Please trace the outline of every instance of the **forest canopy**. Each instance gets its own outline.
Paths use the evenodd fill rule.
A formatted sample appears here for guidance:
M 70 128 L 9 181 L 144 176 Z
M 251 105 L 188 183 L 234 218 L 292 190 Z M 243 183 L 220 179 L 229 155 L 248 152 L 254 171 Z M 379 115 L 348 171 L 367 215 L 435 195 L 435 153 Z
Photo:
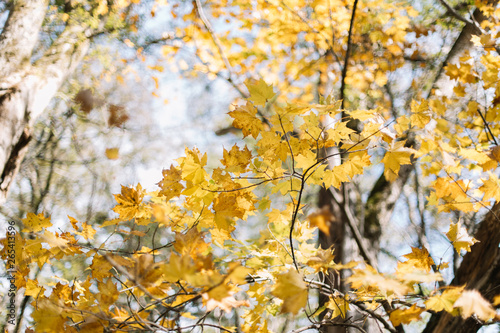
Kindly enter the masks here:
M 2 277 L 2 328 L 10 332 L 461 332 L 498 332 L 500 319 L 500 168 L 500 6 L 497 1 L 422 1 L 316 0 L 192 1 L 16 0 L 0 2 L 3 17 L 0 44 L 0 210 L 3 230 L 0 249 L 6 272 Z M 192 105 L 210 107 L 213 96 L 223 95 L 230 108 L 216 111 L 227 116 L 215 134 L 232 142 L 207 152 L 188 145 L 182 155 L 157 168 L 163 170 L 156 187 L 146 189 L 139 183 L 122 185 L 109 207 L 102 207 L 110 193 L 108 161 L 138 162 L 139 152 L 150 150 L 155 136 L 138 130 L 143 115 L 125 107 L 145 85 L 152 88 L 146 99 L 161 99 L 165 73 L 204 87 L 210 92 L 192 98 Z M 133 150 L 107 146 L 101 155 L 95 153 L 119 134 Z M 85 198 L 85 208 L 73 198 Z

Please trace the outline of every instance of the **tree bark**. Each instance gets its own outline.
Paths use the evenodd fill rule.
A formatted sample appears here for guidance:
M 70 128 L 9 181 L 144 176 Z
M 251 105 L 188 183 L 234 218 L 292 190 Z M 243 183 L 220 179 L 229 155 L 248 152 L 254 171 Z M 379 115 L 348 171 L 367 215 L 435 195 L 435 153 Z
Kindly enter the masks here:
M 465 285 L 467 289 L 477 289 L 487 300 L 492 301 L 494 296 L 498 293 L 498 289 L 500 285 L 500 203 L 496 203 L 480 224 L 475 237 L 479 242 L 473 245 L 470 252 L 465 255 L 454 279 L 451 284 L 456 286 Z M 443 333 L 447 332 L 468 333 L 475 332 L 484 325 L 472 318 L 464 320 L 461 316 L 454 317 L 446 312 L 440 312 L 433 314 L 426 327 L 423 333 Z
M 81 61 L 88 50 L 90 29 L 81 24 L 68 24 L 65 29 L 52 44 L 41 58 L 31 65 L 31 59 L 45 13 L 48 7 L 48 1 L 30 0 L 32 1 L 14 1 L 5 26 L 0 37 L 0 168 L 0 204 L 5 203 L 10 186 L 18 171 L 30 140 L 33 125 L 35 121 L 43 112 L 68 76 L 72 74 Z

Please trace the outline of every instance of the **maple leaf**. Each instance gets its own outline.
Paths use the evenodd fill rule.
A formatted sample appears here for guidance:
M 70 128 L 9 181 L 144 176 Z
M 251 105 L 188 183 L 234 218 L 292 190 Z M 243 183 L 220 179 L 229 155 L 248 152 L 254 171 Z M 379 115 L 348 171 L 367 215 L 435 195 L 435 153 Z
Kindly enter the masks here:
M 305 170 L 310 167 L 316 163 L 316 157 L 317 157 L 315 153 L 309 150 L 308 150 L 303 153 L 298 155 L 294 159 L 296 163 L 295 167 L 298 169 L 302 169 Z
M 349 302 L 345 298 L 339 297 L 330 297 L 328 303 L 327 301 L 326 306 L 327 308 L 332 310 L 332 314 L 331 317 L 332 319 L 337 317 L 340 316 L 344 319 L 346 316 L 347 311 L 350 310 Z
M 109 112 L 108 125 L 111 127 L 116 127 L 121 128 L 129 119 L 129 117 L 124 107 L 116 105 L 111 104 L 109 107 Z
M 427 249 L 423 246 L 422 245 L 422 249 L 414 248 L 416 247 L 410 247 L 412 248 L 412 252 L 403 256 L 408 259 L 408 263 L 409 263 L 418 269 L 422 269 L 427 272 L 429 272 L 433 265 L 435 265 L 435 264 Z
M 412 306 L 406 309 L 397 309 L 391 312 L 390 315 L 390 319 L 394 326 L 396 327 L 402 324 L 407 324 L 411 322 L 412 321 L 418 320 L 420 319 L 420 315 L 424 310 L 425 309 L 415 306 L 417 305 L 412 305 Z
M 252 269 L 242 266 L 241 267 L 241 263 L 233 262 L 229 264 L 229 271 L 227 277 L 225 278 L 229 280 L 233 283 L 236 284 L 246 284 L 247 282 L 247 278 L 253 271 Z
M 200 233 L 196 227 L 192 227 L 186 234 L 180 233 L 176 233 L 174 248 L 179 254 L 184 255 L 188 255 L 195 259 L 196 259 L 197 255 L 204 252 L 209 248 L 210 244 L 205 242 L 203 238 L 205 233 Z
M 307 286 L 303 280 L 302 276 L 299 273 L 292 269 L 286 273 L 279 275 L 275 286 L 272 291 L 273 295 L 283 300 L 283 303 L 281 311 L 283 313 L 288 313 L 297 314 L 307 303 L 308 291 Z
M 36 331 L 39 332 L 56 333 L 65 331 L 65 325 L 66 319 L 61 314 L 61 307 L 53 303 L 52 300 L 42 297 L 37 297 L 37 306 L 34 310 L 32 316 L 33 319 L 36 324 Z
M 273 162 L 279 159 L 284 162 L 288 157 L 290 151 L 287 144 L 281 139 L 281 137 L 274 132 L 267 131 L 261 133 L 262 138 L 258 142 L 258 152 L 262 158 Z
M 45 288 L 39 286 L 38 281 L 34 280 L 28 279 L 25 287 L 26 289 L 24 293 L 27 296 L 32 296 L 35 300 L 41 294 L 43 295 Z
M 190 182 L 195 185 L 202 183 L 208 175 L 204 168 L 207 162 L 207 155 L 206 153 L 202 155 L 197 148 L 191 149 L 185 148 L 186 157 L 181 158 L 177 159 L 182 171 L 182 179 Z
M 461 312 L 461 316 L 465 319 L 468 318 L 474 314 L 480 319 L 484 321 L 488 321 L 496 316 L 496 312 L 490 302 L 489 302 L 483 297 L 479 291 L 475 290 L 465 290 L 457 300 L 454 304 L 454 308 L 460 308 Z
M 113 266 L 106 259 L 106 258 L 100 255 L 95 255 L 90 266 L 90 268 L 92 271 L 92 276 L 97 279 L 101 279 L 112 275 L 109 271 Z
M 357 154 L 351 157 L 341 165 L 348 176 L 352 178 L 356 175 L 362 174 L 365 166 L 366 167 L 371 164 L 370 160 L 370 156 L 366 153 L 360 153 L 362 154 Z
M 347 127 L 347 122 L 340 122 L 336 124 L 334 129 L 327 129 L 326 132 L 327 136 L 326 137 L 327 140 L 333 141 L 332 147 L 334 145 L 338 145 L 341 141 L 348 137 L 352 134 L 356 132 L 355 131 Z
M 351 118 L 356 119 L 363 121 L 373 118 L 376 111 L 377 110 L 354 110 L 352 111 L 346 111 L 346 112 Z
M 114 197 L 118 204 L 112 210 L 119 214 L 122 220 L 128 220 L 134 218 L 146 218 L 150 217 L 151 213 L 150 207 L 145 204 L 142 201 L 146 193 L 146 192 L 139 183 L 136 188 L 130 187 L 126 187 L 122 185 L 121 194 L 115 194 Z
M 240 150 L 236 143 L 229 152 L 224 149 L 223 154 L 223 158 L 221 162 L 226 168 L 226 172 L 230 172 L 234 173 L 238 175 L 247 171 L 247 167 L 250 162 L 252 158 L 252 154 L 251 153 L 246 146 Z
M 157 185 L 161 188 L 161 190 L 158 195 L 165 196 L 167 201 L 175 197 L 179 196 L 184 188 L 184 186 L 180 183 L 182 179 L 182 170 L 171 165 L 169 169 L 162 170 L 163 178 Z
M 418 102 L 414 100 L 411 104 L 411 111 L 412 113 L 410 117 L 411 124 L 419 128 L 424 128 L 427 123 L 431 120 L 428 101 L 424 100 L 422 100 L 419 104 Z
M 442 281 L 443 279 L 442 275 L 439 272 L 435 273 L 431 273 L 424 269 L 420 269 L 413 264 L 415 263 L 410 260 L 402 263 L 398 263 L 396 270 L 396 275 L 398 279 L 404 282 L 413 283 L 420 283 Z
M 245 84 L 250 94 L 248 100 L 253 102 L 254 105 L 259 106 L 265 106 L 266 102 L 273 98 L 276 94 L 273 91 L 273 85 L 267 85 L 263 78 L 258 81 L 253 81 L 253 82 L 249 80 L 245 82 Z
M 82 222 L 82 231 L 80 232 L 74 232 L 79 235 L 80 235 L 86 239 L 86 240 L 90 240 L 93 239 L 96 232 L 96 230 L 90 225 L 84 222 L 83 224 Z
M 256 117 L 257 111 L 256 107 L 249 102 L 243 106 L 236 106 L 235 110 L 228 113 L 228 115 L 234 119 L 232 125 L 236 128 L 241 129 L 244 137 L 251 135 L 255 140 L 260 132 L 264 129 L 264 125 L 260 119 Z
M 26 217 L 22 220 L 23 224 L 26 228 L 22 230 L 25 232 L 36 232 L 40 231 L 44 228 L 47 228 L 53 225 L 50 221 L 50 217 L 45 217 L 43 213 L 40 213 L 37 215 L 33 213 L 28 213 Z
M 342 165 L 338 166 L 334 166 L 331 170 L 325 170 L 323 177 L 324 184 L 326 189 L 327 188 L 332 187 L 339 188 L 342 183 L 345 182 L 349 181 L 349 178 L 347 174 L 344 169 L 346 168 Z
M 330 226 L 335 219 L 334 215 L 333 215 L 328 207 L 329 206 L 324 206 L 320 211 L 309 214 L 307 217 L 311 226 L 316 227 L 321 230 L 321 231 L 327 235 L 331 234 L 330 233 Z
M 334 257 L 333 250 L 333 245 L 330 249 L 326 249 L 326 250 L 319 248 L 314 256 L 309 258 L 307 262 L 308 266 L 315 269 L 315 272 L 320 272 L 320 271 L 325 273 L 327 272 L 330 265 L 333 261 L 335 256 Z
M 460 220 L 455 224 L 450 222 L 449 230 L 446 234 L 448 238 L 453 245 L 458 254 L 462 250 L 469 252 L 471 251 L 471 246 L 478 242 L 474 237 L 470 236 L 465 228 L 461 226 Z
M 230 295 L 221 299 L 215 299 L 210 297 L 210 293 L 205 293 L 201 295 L 206 307 L 208 312 L 209 312 L 218 307 L 219 308 L 227 313 L 230 313 L 232 309 L 244 306 L 249 307 L 250 303 L 246 300 L 242 300 L 240 301 L 236 300 L 234 296 Z
M 407 293 L 410 289 L 404 284 L 394 279 L 385 276 L 379 273 L 371 266 L 367 265 L 366 269 L 357 269 L 353 270 L 353 274 L 347 278 L 347 282 L 351 283 L 352 288 L 357 289 L 363 287 L 367 287 L 377 289 L 386 294 L 390 294 L 403 295 Z
M 63 247 L 67 246 L 68 241 L 53 233 L 47 230 L 46 229 L 42 235 L 40 235 L 40 239 L 47 243 L 52 247 Z
M 169 262 L 164 264 L 162 267 L 165 280 L 169 282 L 176 282 L 180 280 L 184 280 L 195 273 L 195 268 L 191 259 L 189 256 L 179 256 L 173 253 L 172 253 L 170 257 Z
M 99 302 L 102 307 L 108 307 L 113 304 L 115 303 L 119 296 L 119 293 L 117 288 L 115 284 L 113 283 L 111 278 L 108 278 L 105 284 L 99 280 L 97 284 L 99 292 L 99 293 L 96 294 L 96 298 Z
M 425 303 L 426 308 L 430 310 L 436 311 L 438 312 L 444 310 L 450 313 L 454 312 L 454 308 L 453 306 L 456 301 L 460 296 L 462 292 L 465 287 L 464 286 L 460 287 L 449 287 L 443 291 L 441 295 L 436 295 L 429 298 Z
M 483 183 L 483 185 L 478 189 L 484 193 L 483 200 L 485 201 L 491 199 L 495 199 L 495 201 L 500 201 L 500 182 L 498 178 L 495 174 L 491 173 L 489 175 L 489 179 L 482 179 Z
M 409 148 L 404 147 L 405 142 L 400 141 L 398 142 L 393 142 L 391 149 L 388 150 L 384 156 L 381 162 L 385 165 L 384 175 L 386 179 L 392 182 L 397 179 L 401 165 L 411 164 L 411 156 L 414 152 L 414 150 Z
M 497 162 L 500 162 L 500 146 L 498 145 L 493 147 L 492 147 L 489 152 L 488 155 L 491 159 Z

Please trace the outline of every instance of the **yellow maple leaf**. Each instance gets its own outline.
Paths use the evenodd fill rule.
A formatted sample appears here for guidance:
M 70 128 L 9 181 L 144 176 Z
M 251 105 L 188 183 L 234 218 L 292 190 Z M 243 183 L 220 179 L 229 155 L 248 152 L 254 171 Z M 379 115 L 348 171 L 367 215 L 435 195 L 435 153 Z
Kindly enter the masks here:
M 310 167 L 316 163 L 316 154 L 310 150 L 307 150 L 295 157 L 294 158 L 295 163 L 295 168 L 301 169 L 305 170 Z
M 50 217 L 45 217 L 43 213 L 40 213 L 37 215 L 33 213 L 28 213 L 26 217 L 22 220 L 23 224 L 26 228 L 22 230 L 24 231 L 22 232 L 36 232 L 40 231 L 44 228 L 47 228 L 53 225 L 50 221 Z
M 412 248 L 412 252 L 403 256 L 408 259 L 410 260 L 407 261 L 413 265 L 413 266 L 417 268 L 422 269 L 427 272 L 429 272 L 432 266 L 435 264 L 427 249 L 423 246 L 422 245 L 422 249 L 421 249 L 414 247 L 410 247 Z
M 465 250 L 470 253 L 471 249 L 471 246 L 478 242 L 474 237 L 470 236 L 465 228 L 461 226 L 460 220 L 455 224 L 450 222 L 449 230 L 446 234 L 448 238 L 452 243 L 458 254 L 461 250 Z
M 340 316 L 345 319 L 347 311 L 350 310 L 349 302 L 344 298 L 340 297 L 330 297 L 330 298 L 326 305 L 327 308 L 332 310 L 332 314 L 331 317 L 332 319 L 337 317 Z
M 131 187 L 127 187 L 122 185 L 121 194 L 115 194 L 114 197 L 118 204 L 112 210 L 119 214 L 121 219 L 125 220 L 129 220 L 133 218 L 148 218 L 151 214 L 151 210 L 148 205 L 142 202 L 146 192 L 139 183 L 135 188 Z
M 113 275 L 108 271 L 113 267 L 106 258 L 100 255 L 95 255 L 92 261 L 90 268 L 92 271 L 92 276 L 97 279 L 101 279 Z
M 422 100 L 420 103 L 414 100 L 413 100 L 411 104 L 411 113 L 410 120 L 412 125 L 417 127 L 420 128 L 424 128 L 427 123 L 429 123 L 430 119 L 431 119 L 430 115 L 429 106 L 428 102 L 426 100 Z
M 362 174 L 365 166 L 366 167 L 368 166 L 372 163 L 370 161 L 370 157 L 366 152 L 358 154 L 357 152 L 354 156 L 351 157 L 350 155 L 349 159 L 342 164 L 343 167 L 348 176 L 352 178 L 356 175 Z
M 226 171 L 234 173 L 238 175 L 247 171 L 247 166 L 251 161 L 252 157 L 251 153 L 246 146 L 240 150 L 236 143 L 229 152 L 225 148 L 223 151 L 223 158 L 220 162 L 226 167 Z
M 116 286 L 113 282 L 111 278 L 107 278 L 106 284 L 100 281 L 98 281 L 98 288 L 99 292 L 95 295 L 101 306 L 108 308 L 111 305 L 115 303 L 119 296 L 119 292 Z
M 459 155 L 465 159 L 466 159 L 477 162 L 479 164 L 483 164 L 491 160 L 491 158 L 484 152 L 477 151 L 476 149 L 472 149 L 460 148 L 459 153 Z
M 209 248 L 210 244 L 204 241 L 204 233 L 200 233 L 196 227 L 192 227 L 186 234 L 180 233 L 176 233 L 174 247 L 175 250 L 182 255 L 188 255 L 195 259 L 197 255 L 198 255 L 204 252 Z
M 68 242 L 68 241 L 58 235 L 56 235 L 53 233 L 47 230 L 45 230 L 43 234 L 39 236 L 43 242 L 47 243 L 52 247 L 66 247 Z
M 273 98 L 276 95 L 273 90 L 273 86 L 268 84 L 262 79 L 258 80 L 260 81 L 256 81 L 246 80 L 245 84 L 250 94 L 249 101 L 253 102 L 254 105 L 259 106 L 265 106 L 266 102 Z
M 296 314 L 307 304 L 308 292 L 307 286 L 298 272 L 293 269 L 288 272 L 278 276 L 276 285 L 272 291 L 273 295 L 283 300 L 283 303 L 281 311 L 283 313 L 289 313 Z
M 402 324 L 407 324 L 411 322 L 412 321 L 418 320 L 420 319 L 420 315 L 424 310 L 425 309 L 415 306 L 417 305 L 413 305 L 409 308 L 405 309 L 397 309 L 391 312 L 390 315 L 390 319 L 394 326 L 396 327 Z
M 399 142 L 393 142 L 391 149 L 387 151 L 382 160 L 381 161 L 385 166 L 384 175 L 386 179 L 392 182 L 397 179 L 398 175 L 401 165 L 411 164 L 411 156 L 414 152 L 413 149 L 408 148 L 404 147 L 405 141 L 401 141 Z
M 25 297 L 26 296 L 32 296 L 35 300 L 41 294 L 43 295 L 45 288 L 39 286 L 37 281 L 35 280 L 28 279 L 26 283 Z
M 310 257 L 307 263 L 308 266 L 315 269 L 315 273 L 321 271 L 325 273 L 327 272 L 330 265 L 333 261 L 335 256 L 334 257 L 333 250 L 333 246 L 330 248 L 325 250 L 320 248 L 318 249 L 317 250 L 314 256 Z
M 182 179 L 182 171 L 178 168 L 171 165 L 169 169 L 165 169 L 162 171 L 163 179 L 157 184 L 161 189 L 158 195 L 165 196 L 167 201 L 175 197 L 179 196 L 184 188 L 184 186 L 180 183 Z
M 228 113 L 228 115 L 234 119 L 232 125 L 236 128 L 241 129 L 244 137 L 251 135 L 255 140 L 264 127 L 262 121 L 256 117 L 257 111 L 256 107 L 247 101 L 247 104 L 243 106 L 236 106 L 235 110 Z
M 208 175 L 204 168 L 207 162 L 207 158 L 208 158 L 206 153 L 202 155 L 197 148 L 191 149 L 185 148 L 186 157 L 181 158 L 177 159 L 177 163 L 178 162 L 182 171 L 182 179 L 191 182 L 196 185 L 204 181 Z
M 193 262 L 189 256 L 179 256 L 173 253 L 172 253 L 168 262 L 163 265 L 162 267 L 165 280 L 169 282 L 176 282 L 180 280 L 184 280 L 191 275 L 195 273 L 195 268 Z
M 407 293 L 410 289 L 409 287 L 399 281 L 383 275 L 379 273 L 371 266 L 367 265 L 365 269 L 354 269 L 352 275 L 346 279 L 348 283 L 350 283 L 352 288 L 357 289 L 363 287 L 367 287 L 380 290 L 383 294 L 390 294 L 403 295 Z
M 253 270 L 249 268 L 242 266 L 241 267 L 241 263 L 233 262 L 229 264 L 229 271 L 227 276 L 226 279 L 230 280 L 232 283 L 237 284 L 246 284 L 247 282 L 246 278 L 253 272 Z
M 475 290 L 465 290 L 457 300 L 454 304 L 455 308 L 461 308 L 461 315 L 464 319 L 468 318 L 474 314 L 480 319 L 484 321 L 488 321 L 496 316 L 496 312 L 490 302 L 489 302 L 481 295 L 479 291 Z
M 272 163 L 279 159 L 284 162 L 285 162 L 288 157 L 290 150 L 287 144 L 282 140 L 281 136 L 273 131 L 267 131 L 261 133 L 262 139 L 259 140 L 257 145 L 259 154 L 263 159 L 268 161 Z
M 64 332 L 66 327 L 65 323 L 67 319 L 61 315 L 62 309 L 58 304 L 54 304 L 53 301 L 43 297 L 37 297 L 37 307 L 35 307 L 31 317 L 36 325 L 36 331 L 39 332 L 55 333 L 60 332 Z
M 422 269 L 420 261 L 417 262 L 417 266 L 415 265 L 415 261 L 410 260 L 398 263 L 396 271 L 396 275 L 399 280 L 410 283 L 414 283 L 416 282 L 420 283 L 442 281 L 443 279 L 441 273 L 430 273 L 427 269 Z
M 212 298 L 210 292 L 202 294 L 202 298 L 205 305 L 207 309 L 207 311 L 211 311 L 217 307 L 226 312 L 226 313 L 230 313 L 233 308 L 237 308 L 243 306 L 249 307 L 250 303 L 246 300 L 242 300 L 240 301 L 236 300 L 234 296 L 233 297 L 234 292 L 230 292 L 228 296 L 219 299 L 217 298 Z M 228 286 L 223 286 L 226 287 Z
M 346 111 L 346 112 L 351 118 L 356 119 L 363 121 L 373 118 L 376 111 L 377 110 L 354 110 L 352 111 Z
M 491 199 L 495 199 L 495 201 L 500 201 L 500 182 L 498 178 L 495 174 L 491 173 L 489 173 L 489 179 L 482 180 L 484 184 L 478 189 L 484 193 L 483 200 L 485 201 Z
M 332 141 L 333 141 L 333 145 L 336 145 L 342 140 L 349 137 L 351 134 L 355 133 L 355 131 L 347 127 L 347 122 L 338 122 L 333 129 L 331 128 L 326 130 L 326 136 L 327 140 Z
M 454 312 L 453 306 L 455 302 L 460 296 L 464 288 L 464 286 L 460 287 L 449 287 L 443 291 L 441 295 L 436 295 L 429 298 L 425 303 L 426 308 L 430 310 L 436 311 L 438 312 L 444 310 L 450 313 Z
M 96 232 L 96 230 L 90 225 L 84 222 L 83 224 L 82 222 L 82 231 L 80 232 L 74 232 L 79 235 L 80 235 L 86 239 L 86 240 L 90 240 L 93 239 Z
M 330 226 L 334 220 L 335 218 L 328 207 L 324 206 L 320 211 L 309 214 L 307 218 L 309 222 L 312 227 L 316 227 L 328 236 L 330 233 Z
M 327 188 L 332 187 L 339 188 L 342 183 L 345 182 L 349 181 L 349 178 L 345 172 L 344 167 L 343 165 L 333 167 L 331 170 L 325 170 L 323 177 L 323 181 L 326 189 Z

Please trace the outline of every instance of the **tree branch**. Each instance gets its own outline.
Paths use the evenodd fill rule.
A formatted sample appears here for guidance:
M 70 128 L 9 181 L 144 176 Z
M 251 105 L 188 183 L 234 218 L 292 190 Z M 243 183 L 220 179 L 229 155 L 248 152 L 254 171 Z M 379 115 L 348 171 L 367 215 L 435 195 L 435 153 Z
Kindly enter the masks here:
M 348 65 L 352 44 L 352 35 L 355 17 L 356 10 L 358 2 L 358 0 L 354 0 L 353 8 L 351 16 L 350 24 L 347 42 L 347 46 L 346 53 L 344 61 L 344 65 L 342 70 L 341 81 L 340 95 L 341 105 L 341 109 L 344 109 L 345 103 L 344 101 L 345 97 L 345 81 L 347 73 Z

